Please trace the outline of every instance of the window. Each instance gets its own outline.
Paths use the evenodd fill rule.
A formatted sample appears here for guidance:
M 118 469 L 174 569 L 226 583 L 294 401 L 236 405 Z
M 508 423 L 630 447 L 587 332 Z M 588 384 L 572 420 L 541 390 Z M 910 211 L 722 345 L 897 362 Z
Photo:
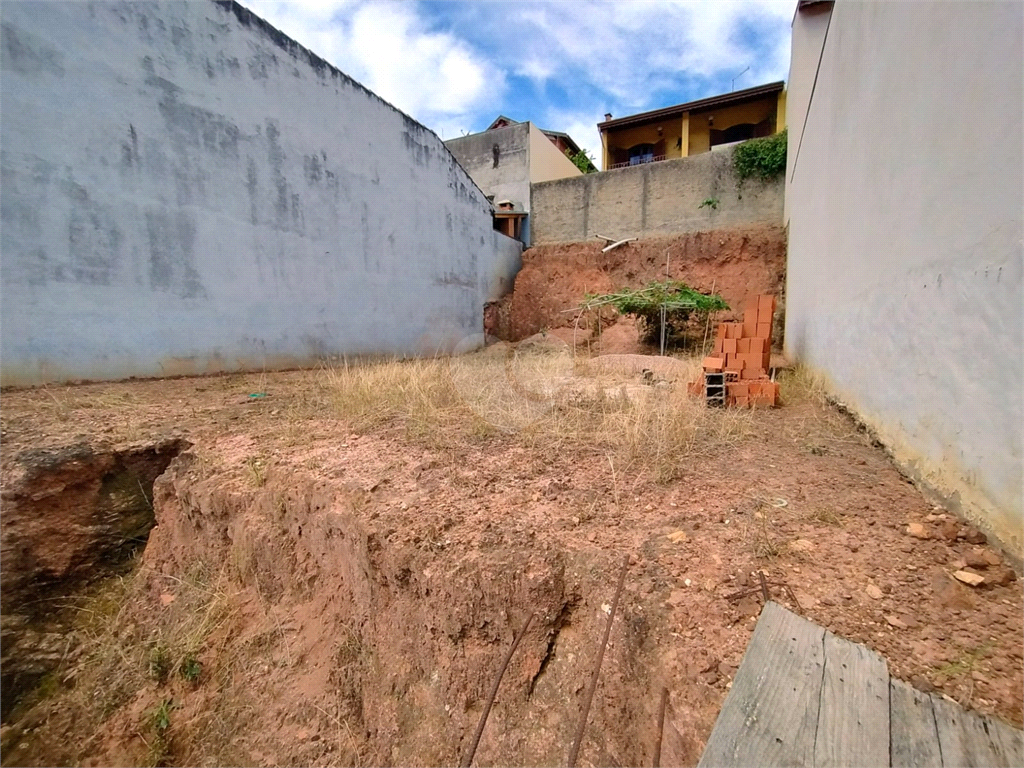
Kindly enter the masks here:
M 652 162 L 654 158 L 654 144 L 639 144 L 629 149 L 629 165 L 635 165 Z

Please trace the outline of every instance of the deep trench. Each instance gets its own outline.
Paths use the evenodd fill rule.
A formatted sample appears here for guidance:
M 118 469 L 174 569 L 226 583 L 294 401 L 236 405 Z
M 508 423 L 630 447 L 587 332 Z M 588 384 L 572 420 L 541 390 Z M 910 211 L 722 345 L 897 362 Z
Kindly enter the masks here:
M 124 574 L 145 546 L 154 523 L 153 484 L 179 453 L 191 446 L 184 439 L 172 438 L 118 450 L 84 443 L 62 448 L 26 450 L 13 458 L 15 482 L 3 489 L 2 564 L 2 599 L 0 677 L 3 695 L 0 705 L 0 722 L 6 723 L 19 706 L 60 663 L 67 653 L 68 633 L 74 619 L 74 600 L 107 579 Z

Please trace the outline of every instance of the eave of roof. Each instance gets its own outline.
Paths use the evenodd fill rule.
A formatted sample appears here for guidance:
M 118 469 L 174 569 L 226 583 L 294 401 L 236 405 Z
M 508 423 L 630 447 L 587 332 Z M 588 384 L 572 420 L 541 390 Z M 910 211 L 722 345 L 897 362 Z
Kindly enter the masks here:
M 541 129 L 542 133 L 548 136 L 556 136 L 564 139 L 577 154 L 580 150 L 580 148 L 574 140 L 567 133 L 556 131 Z
M 652 111 L 610 120 L 598 123 L 598 127 L 602 132 L 609 128 L 615 128 L 655 121 L 682 114 L 684 112 L 694 112 L 731 105 L 778 93 L 784 89 L 784 81 L 777 81 L 772 83 L 677 105 Z

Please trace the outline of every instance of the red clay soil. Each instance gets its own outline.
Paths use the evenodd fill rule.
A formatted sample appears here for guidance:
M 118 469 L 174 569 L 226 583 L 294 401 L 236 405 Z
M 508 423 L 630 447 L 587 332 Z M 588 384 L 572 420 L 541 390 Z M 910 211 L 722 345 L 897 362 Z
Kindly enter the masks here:
M 644 239 L 602 254 L 603 241 L 542 245 L 527 249 L 523 255 L 523 267 L 515 281 L 514 291 L 499 310 L 494 332 L 500 339 L 516 341 L 545 329 L 573 326 L 577 314 L 565 311 L 580 305 L 586 293 L 604 293 L 625 287 L 639 287 L 653 280 L 669 278 L 683 281 L 698 290 L 719 293 L 738 313 L 746 299 L 759 294 L 772 294 L 779 297 L 781 311 L 785 277 L 786 235 L 783 227 L 765 225 L 691 233 L 680 236 Z M 605 323 L 614 315 L 614 311 L 602 315 Z M 723 313 L 718 320 L 732 319 L 731 313 Z M 588 327 L 585 317 L 580 325 Z
M 1022 719 L 1022 590 L 998 553 L 924 498 L 847 418 L 814 401 L 749 414 L 749 431 L 722 448 L 694 455 L 669 483 L 611 462 L 599 446 L 560 444 L 542 450 L 528 437 L 494 432 L 462 444 L 424 442 L 391 425 L 352 435 L 350 424 L 304 409 L 314 374 L 294 373 L 100 385 L 4 394 L 4 465 L 16 468 L 27 451 L 56 450 L 73 439 L 113 442 L 181 435 L 194 443 L 156 483 L 156 525 L 143 559 L 150 586 L 130 612 L 120 637 L 144 639 L 188 605 L 187 576 L 197 559 L 235 574 L 223 589 L 235 607 L 209 634 L 198 651 L 203 671 L 198 683 L 149 681 L 104 712 L 102 724 L 87 733 L 57 698 L 37 706 L 14 723 L 4 764 L 138 764 L 152 754 L 152 715 L 161 701 L 174 701 L 162 760 L 190 764 L 456 764 L 465 751 L 499 660 L 530 611 L 537 615 L 509 669 L 477 754 L 478 764 L 549 765 L 565 761 L 624 553 L 631 562 L 583 747 L 583 765 L 650 765 L 660 691 L 670 690 L 662 764 L 695 765 L 743 655 L 761 605 L 757 593 L 735 601 L 730 594 L 757 585 L 756 570 L 793 588 L 774 597 L 811 620 L 885 655 L 893 675 L 1019 725 Z M 974 562 L 986 573 L 1005 573 L 997 585 L 970 589 L 950 575 Z M 264 457 L 266 471 L 254 472 L 253 457 Z

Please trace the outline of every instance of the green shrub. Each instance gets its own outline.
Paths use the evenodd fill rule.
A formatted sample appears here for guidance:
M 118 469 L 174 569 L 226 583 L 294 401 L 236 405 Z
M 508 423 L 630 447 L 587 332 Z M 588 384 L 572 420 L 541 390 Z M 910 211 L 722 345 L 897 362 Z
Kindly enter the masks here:
M 639 289 L 625 289 L 612 294 L 586 296 L 584 306 L 590 308 L 608 304 L 614 306 L 621 314 L 632 315 L 639 319 L 642 333 L 647 341 L 656 341 L 660 335 L 662 306 L 666 312 L 666 338 L 681 336 L 685 324 L 693 313 L 705 313 L 730 309 L 725 301 L 717 294 L 705 295 L 679 281 L 654 281 Z
M 787 129 L 779 133 L 768 137 L 749 140 L 737 146 L 733 153 L 734 171 L 741 182 L 751 176 L 764 180 L 770 180 L 785 172 L 787 157 Z

